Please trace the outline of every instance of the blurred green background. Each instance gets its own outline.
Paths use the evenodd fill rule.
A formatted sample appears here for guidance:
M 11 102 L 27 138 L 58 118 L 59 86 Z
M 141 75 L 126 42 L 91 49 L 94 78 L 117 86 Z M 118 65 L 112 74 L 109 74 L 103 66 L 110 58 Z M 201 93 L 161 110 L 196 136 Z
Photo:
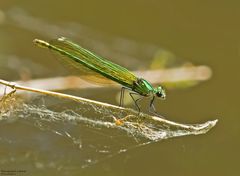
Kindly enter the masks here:
M 205 135 L 176 138 L 159 142 L 135 149 L 100 162 L 82 171 L 79 166 L 79 172 L 88 175 L 179 175 L 239 175 L 240 142 L 239 140 L 240 130 L 239 126 L 240 122 L 239 96 L 240 84 L 239 70 L 240 60 L 240 10 L 240 1 L 199 1 L 185 0 L 181 1 L 143 0 L 122 1 L 106 0 L 99 1 L 95 0 L 84 1 L 80 0 L 56 1 L 57 0 L 46 1 L 12 0 L 0 2 L 0 48 L 1 62 L 7 55 L 23 58 L 19 63 L 20 65 L 25 62 L 40 65 L 42 70 L 52 70 L 47 74 L 36 74 L 33 78 L 64 75 L 57 70 L 64 70 L 48 53 L 35 47 L 32 43 L 33 38 L 42 38 L 49 41 L 48 34 L 44 35 L 33 31 L 18 27 L 6 14 L 13 9 L 21 9 L 31 15 L 49 23 L 61 26 L 69 22 L 83 25 L 104 34 L 129 39 L 137 42 L 150 43 L 156 46 L 162 47 L 172 52 L 179 57 L 196 64 L 210 66 L 213 71 L 212 79 L 190 89 L 169 91 L 166 101 L 158 103 L 156 107 L 166 116 L 175 121 L 185 123 L 195 123 L 217 118 L 219 122 L 215 128 Z M 15 74 L 18 65 L 11 66 L 13 72 L 1 69 L 1 79 L 16 80 L 20 77 Z M 87 97 L 91 99 L 102 100 L 115 104 L 115 92 L 110 92 L 113 98 L 106 99 L 102 93 L 98 96 L 97 91 L 91 95 L 92 90 L 87 93 Z M 150 58 L 142 57 L 137 61 L 143 65 L 147 64 Z M 123 65 L 128 66 L 129 61 L 122 58 Z M 129 65 L 128 69 L 135 69 Z M 72 175 L 78 173 L 77 169 Z M 87 37 L 91 38 L 91 33 Z M 34 28 L 35 23 L 31 24 Z

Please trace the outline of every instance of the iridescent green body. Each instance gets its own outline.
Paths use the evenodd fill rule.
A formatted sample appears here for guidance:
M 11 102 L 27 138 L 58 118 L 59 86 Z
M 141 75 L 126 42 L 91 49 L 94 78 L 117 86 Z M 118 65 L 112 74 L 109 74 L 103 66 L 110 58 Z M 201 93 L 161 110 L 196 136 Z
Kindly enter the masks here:
M 150 96 L 154 97 L 156 96 L 165 99 L 165 93 L 164 89 L 160 86 L 158 88 L 154 88 L 149 82 L 142 78 L 139 78 L 131 72 L 125 68 L 106 59 L 93 53 L 71 41 L 70 41 L 63 37 L 56 39 L 49 42 L 49 43 L 41 40 L 35 39 L 34 43 L 44 48 L 48 48 L 55 51 L 64 56 L 67 56 L 67 58 L 62 58 L 66 62 L 70 64 L 74 67 L 79 70 L 86 68 L 91 71 L 95 73 L 95 75 L 99 77 L 103 77 L 116 82 L 138 94 L 144 96 Z

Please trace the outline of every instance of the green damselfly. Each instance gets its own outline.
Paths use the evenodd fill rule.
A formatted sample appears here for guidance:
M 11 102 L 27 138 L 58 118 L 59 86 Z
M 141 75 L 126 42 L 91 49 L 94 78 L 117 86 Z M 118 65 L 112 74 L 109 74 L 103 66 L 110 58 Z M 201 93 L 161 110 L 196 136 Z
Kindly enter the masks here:
M 151 97 L 150 105 L 148 110 L 156 115 L 156 111 L 155 109 L 154 104 L 155 96 L 165 100 L 166 95 L 165 91 L 161 85 L 156 88 L 154 88 L 149 82 L 142 78 L 139 78 L 131 72 L 125 68 L 108 60 L 107 59 L 97 55 L 94 53 L 83 48 L 77 44 L 63 37 L 61 37 L 48 42 L 42 40 L 36 39 L 34 41 L 35 44 L 39 46 L 44 48 L 48 48 L 57 52 L 66 57 L 61 59 L 70 64 L 77 69 L 86 69 L 94 72 L 96 76 L 100 76 L 118 83 L 122 85 L 120 100 L 120 106 L 123 106 L 123 102 L 125 89 L 130 90 L 130 95 L 134 102 L 138 111 L 140 112 L 140 108 L 137 102 L 144 97 Z M 140 95 L 141 97 L 137 99 L 134 98 L 134 94 Z

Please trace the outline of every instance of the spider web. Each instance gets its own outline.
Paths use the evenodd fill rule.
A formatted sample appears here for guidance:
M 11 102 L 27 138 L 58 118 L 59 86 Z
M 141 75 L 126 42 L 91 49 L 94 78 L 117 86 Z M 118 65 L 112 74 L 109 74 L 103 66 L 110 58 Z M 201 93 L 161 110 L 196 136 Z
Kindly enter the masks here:
M 29 101 L 20 101 L 13 95 L 9 94 L 2 98 L 0 106 L 1 107 L 0 126 L 0 145 L 9 148 L 13 144 L 21 148 L 28 148 L 31 155 L 27 156 L 34 161 L 36 167 L 51 167 L 45 163 L 51 161 L 50 165 L 52 165 L 56 168 L 73 169 L 76 163 L 75 167 L 86 167 L 119 154 L 135 148 L 165 139 L 188 135 L 195 135 L 205 133 L 215 125 L 217 121 L 210 121 L 202 124 L 190 125 L 180 124 L 156 117 L 149 116 L 145 114 L 138 115 L 133 111 L 121 111 L 87 103 L 83 103 L 65 99 L 61 99 L 49 96 L 39 96 Z M 19 131 L 11 131 L 11 134 L 7 134 L 8 130 L 17 128 Z M 0 158 L 0 162 L 7 164 L 9 161 L 5 158 L 4 163 Z M 120 124 L 117 119 L 123 119 Z M 21 158 L 15 158 L 17 161 Z

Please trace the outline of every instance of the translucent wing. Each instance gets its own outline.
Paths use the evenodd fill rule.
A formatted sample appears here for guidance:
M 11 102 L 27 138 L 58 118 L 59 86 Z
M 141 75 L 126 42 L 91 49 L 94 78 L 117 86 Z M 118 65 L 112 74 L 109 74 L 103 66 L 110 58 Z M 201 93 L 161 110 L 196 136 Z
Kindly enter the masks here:
M 57 57 L 57 58 L 69 71 L 75 75 L 78 75 L 83 79 L 87 81 L 92 83 L 96 83 L 101 85 L 108 84 L 106 85 L 113 84 L 115 83 L 111 80 L 92 70 L 88 68 L 83 65 L 82 65 L 71 59 L 67 58 L 64 58 L 67 56 L 61 55 L 63 57 Z M 54 45 L 55 41 L 52 41 L 52 44 Z
M 97 82 L 104 83 L 108 83 L 112 82 L 107 80 L 111 80 L 114 81 L 122 85 L 127 87 L 132 88 L 133 82 L 137 80 L 137 77 L 131 72 L 125 68 L 110 61 L 89 51 L 74 43 L 70 41 L 65 38 L 59 38 L 50 42 L 50 46 L 49 48 L 59 52 L 62 55 L 67 56 L 67 58 L 61 58 L 65 61 L 64 62 L 69 64 L 73 67 L 79 70 L 89 73 L 92 80 L 93 77 L 97 79 L 91 81 Z

